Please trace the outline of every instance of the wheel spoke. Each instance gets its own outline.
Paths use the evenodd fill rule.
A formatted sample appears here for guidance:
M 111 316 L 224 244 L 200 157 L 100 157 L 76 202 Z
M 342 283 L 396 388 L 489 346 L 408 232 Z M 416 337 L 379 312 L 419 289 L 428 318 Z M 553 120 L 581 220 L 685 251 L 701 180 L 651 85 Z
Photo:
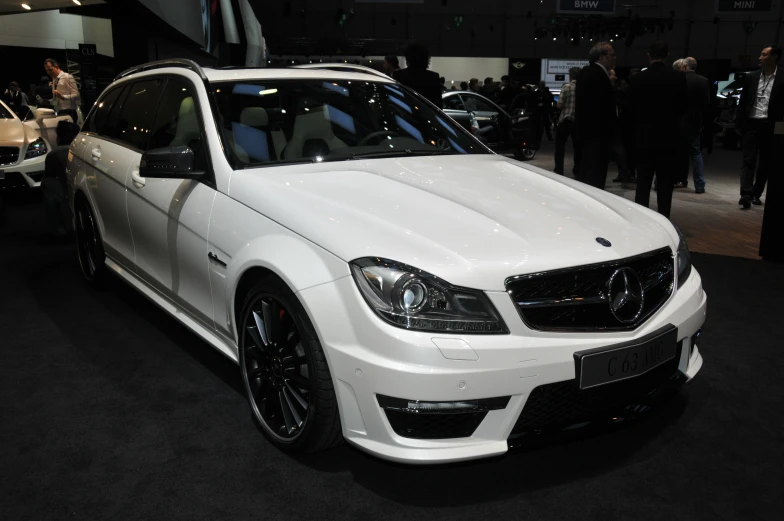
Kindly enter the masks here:
M 249 345 L 244 348 L 244 353 L 250 358 L 256 361 L 260 366 L 264 362 L 266 357 L 260 347 L 253 345 Z
M 287 380 L 285 383 L 286 387 L 283 392 L 288 391 L 287 397 L 290 394 L 294 399 L 300 406 L 303 410 L 307 411 L 308 407 L 308 403 L 300 394 L 294 387 L 293 388 Z
M 284 374 L 285 381 L 290 381 L 294 383 L 294 384 L 307 390 L 311 389 L 310 388 L 310 380 L 307 378 L 296 372 L 290 374 Z
M 268 338 L 267 334 L 264 321 L 259 315 L 256 311 L 252 311 L 254 322 L 256 326 L 256 333 L 254 339 L 257 343 L 260 348 L 270 345 L 269 336 Z M 265 302 L 262 302 L 262 306 L 264 306 Z M 248 328 L 250 330 L 252 326 Z
M 292 350 L 294 350 L 299 342 L 300 342 L 300 338 L 299 334 L 296 330 L 288 340 L 286 345 L 287 349 Z
M 259 378 L 263 373 L 264 372 L 264 368 L 262 367 L 258 367 L 248 373 L 248 378 L 251 379 Z
M 286 388 L 282 388 L 282 393 L 286 402 L 288 409 L 291 414 L 295 424 L 296 424 L 297 428 L 301 428 L 303 421 L 298 413 L 295 401 L 293 401 L 291 395 Z
M 277 327 L 279 319 L 274 313 L 274 308 L 277 307 L 274 299 L 272 304 L 267 303 L 266 301 L 262 301 L 263 320 L 267 338 L 270 343 L 274 343 L 278 340 L 277 335 Z
M 282 414 L 284 418 L 285 426 L 286 430 L 288 434 L 292 434 L 295 428 L 295 421 L 292 412 L 292 408 L 287 399 L 282 391 L 278 393 Z

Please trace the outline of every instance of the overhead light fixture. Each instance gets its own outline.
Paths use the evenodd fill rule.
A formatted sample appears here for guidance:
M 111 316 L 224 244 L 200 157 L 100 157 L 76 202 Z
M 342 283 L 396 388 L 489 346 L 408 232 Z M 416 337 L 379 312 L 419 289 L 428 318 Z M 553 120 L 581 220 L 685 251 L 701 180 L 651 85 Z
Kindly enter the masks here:
M 81 2 L 78 0 L 73 0 L 73 4 L 74 3 L 79 6 L 81 6 Z
M 20 4 L 22 5 L 20 6 L 26 10 L 30 10 L 32 9 L 30 5 L 26 4 L 22 3 L 24 4 Z
M 259 95 L 265 95 L 274 94 L 278 92 L 278 90 L 276 89 L 267 89 L 259 92 Z

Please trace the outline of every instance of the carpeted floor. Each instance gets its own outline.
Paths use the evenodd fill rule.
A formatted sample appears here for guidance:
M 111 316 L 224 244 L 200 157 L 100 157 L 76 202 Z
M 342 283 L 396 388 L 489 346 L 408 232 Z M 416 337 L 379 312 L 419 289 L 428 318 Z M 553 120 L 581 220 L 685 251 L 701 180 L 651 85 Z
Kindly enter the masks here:
M 0 507 L 1 519 L 429 519 L 563 519 L 781 520 L 784 503 L 784 363 L 781 321 L 784 309 L 784 267 L 746 259 L 694 254 L 694 261 L 709 295 L 709 318 L 700 347 L 706 362 L 701 373 L 673 401 L 632 425 L 593 436 L 528 445 L 500 458 L 466 464 L 435 467 L 407 467 L 378 460 L 345 445 L 325 454 L 296 459 L 274 450 L 254 427 L 241 389 L 238 368 L 117 279 L 106 291 L 94 291 L 81 282 L 72 245 L 44 246 L 35 241 L 44 228 L 40 209 L 31 203 L 11 205 L 0 233 Z

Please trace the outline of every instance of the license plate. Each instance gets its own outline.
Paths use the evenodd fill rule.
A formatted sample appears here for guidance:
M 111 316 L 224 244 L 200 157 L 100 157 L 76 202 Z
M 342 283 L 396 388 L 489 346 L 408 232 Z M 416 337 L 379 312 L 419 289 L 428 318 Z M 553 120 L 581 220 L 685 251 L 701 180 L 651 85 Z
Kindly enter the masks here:
M 581 389 L 586 389 L 639 376 L 674 358 L 677 353 L 677 329 L 672 325 L 637 340 L 613 346 L 598 348 L 574 353 L 577 378 Z

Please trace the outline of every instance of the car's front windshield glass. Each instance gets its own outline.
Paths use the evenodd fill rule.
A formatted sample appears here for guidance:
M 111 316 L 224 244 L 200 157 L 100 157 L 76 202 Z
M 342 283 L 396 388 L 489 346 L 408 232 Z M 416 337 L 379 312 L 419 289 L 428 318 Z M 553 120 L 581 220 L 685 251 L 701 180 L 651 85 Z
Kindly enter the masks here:
M 5 105 L 4 104 L 0 104 L 0 119 L 14 119 L 14 117 L 10 111 L 6 109 Z
M 465 154 L 488 153 L 486 149 L 449 118 L 394 83 L 348 80 L 302 79 L 293 80 L 214 82 L 212 88 L 222 131 L 235 163 L 241 166 L 272 165 L 287 162 L 312 161 L 332 161 L 417 155 Z

